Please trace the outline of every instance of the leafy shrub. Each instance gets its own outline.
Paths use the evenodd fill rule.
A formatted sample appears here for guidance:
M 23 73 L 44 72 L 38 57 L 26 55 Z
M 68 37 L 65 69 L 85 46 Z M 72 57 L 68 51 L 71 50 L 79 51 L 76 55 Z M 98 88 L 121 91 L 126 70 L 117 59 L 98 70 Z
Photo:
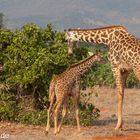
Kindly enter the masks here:
M 86 57 L 87 57 L 87 49 L 82 47 L 83 48 L 76 48 L 74 57 L 69 57 L 67 54 L 67 46 L 65 40 L 64 33 L 54 31 L 51 25 L 47 25 L 46 29 L 43 29 L 34 24 L 26 24 L 22 28 L 12 32 L 12 31 L 6 29 L 2 29 L 0 33 L 1 33 L 1 45 L 2 53 L 0 53 L 0 57 L 2 62 L 4 66 L 0 79 L 3 85 L 6 84 L 10 86 L 9 92 L 11 89 L 14 93 L 13 97 L 19 100 L 19 97 L 23 94 L 32 94 L 35 99 L 34 103 L 37 104 L 37 99 L 35 98 L 40 98 L 46 101 L 48 98 L 48 91 L 49 83 L 53 75 L 58 74 L 64 71 L 71 63 L 76 62 Z M 1 120 L 10 120 L 24 123 L 35 124 L 41 124 L 46 122 L 46 110 L 38 111 L 28 110 L 27 112 L 22 109 L 23 108 L 21 103 L 15 102 L 10 98 L 7 101 L 5 106 L 1 106 Z M 8 92 L 3 92 L 3 96 L 7 97 L 7 93 Z M 1 98 L 0 100 L 1 102 L 5 101 Z M 17 107 L 13 107 L 17 104 Z M 28 93 L 23 93 L 26 91 Z
M 15 117 L 17 114 L 19 110 L 19 107 L 17 101 L 16 96 L 15 96 L 10 93 L 6 93 L 8 94 L 1 92 L 0 97 L 0 120 L 6 120 L 15 121 Z
M 16 121 L 22 123 L 27 124 L 38 125 L 42 125 L 46 124 L 47 118 L 47 111 L 45 110 L 42 111 L 31 112 L 27 112 L 21 113 L 16 117 Z
M 138 82 L 139 84 L 138 78 L 137 80 L 134 74 L 135 73 L 129 73 L 129 74 L 126 81 L 126 87 L 132 88 L 133 87 L 138 87 Z
M 90 103 L 84 104 L 81 103 L 80 106 L 80 116 L 81 120 L 80 118 L 81 125 L 86 126 L 92 125 L 93 121 L 93 120 L 97 119 L 100 115 L 98 114 L 100 113 L 99 109 L 95 108 L 95 106 L 94 105 Z
M 99 112 L 100 113 L 99 109 L 98 109 L 93 105 L 94 104 L 89 102 L 89 101 L 91 97 L 92 93 L 90 92 L 88 93 L 81 93 L 81 101 L 79 107 L 80 105 L 80 119 L 81 117 L 80 121 L 83 126 L 87 126 L 92 125 L 93 120 L 98 119 L 99 115 L 100 116 Z
M 20 85 L 20 87 L 26 88 L 30 85 L 38 86 L 44 85 L 42 86 L 48 85 L 49 81 L 51 77 L 55 72 L 59 73 L 59 67 L 66 67 L 68 64 L 68 57 L 66 53 L 66 46 L 63 41 L 63 44 L 62 42 L 63 38 L 62 34 L 55 33 L 50 25 L 45 29 L 43 30 L 41 29 L 37 26 L 33 24 L 25 25 L 21 30 L 17 30 L 14 34 L 12 43 L 6 48 L 6 60 L 4 63 L 4 67 L 7 74 L 6 82 L 7 82 L 13 85 Z M 59 42 L 54 36 L 59 37 Z M 56 69 L 55 65 L 58 67 L 56 71 Z M 45 77 L 50 77 L 48 78 L 43 78 Z

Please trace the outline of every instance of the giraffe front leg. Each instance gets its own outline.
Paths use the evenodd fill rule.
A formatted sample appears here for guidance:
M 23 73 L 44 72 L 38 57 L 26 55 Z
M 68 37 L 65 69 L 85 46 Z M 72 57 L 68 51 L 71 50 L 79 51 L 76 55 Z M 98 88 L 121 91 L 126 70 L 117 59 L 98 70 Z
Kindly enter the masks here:
M 123 108 L 123 104 L 124 94 L 124 89 L 125 81 L 127 76 L 127 72 L 122 72 L 122 71 L 117 69 L 117 71 L 115 68 L 115 73 L 114 74 L 116 82 L 117 89 L 118 99 L 118 120 L 117 125 L 115 129 L 115 130 L 122 129 L 123 121 L 122 113 L 123 111 L 122 112 Z
M 124 93 L 120 93 L 118 90 L 118 120 L 117 125 L 115 129 L 115 130 L 122 129 L 122 122 L 123 124 L 122 117 L 122 111 L 123 103 Z

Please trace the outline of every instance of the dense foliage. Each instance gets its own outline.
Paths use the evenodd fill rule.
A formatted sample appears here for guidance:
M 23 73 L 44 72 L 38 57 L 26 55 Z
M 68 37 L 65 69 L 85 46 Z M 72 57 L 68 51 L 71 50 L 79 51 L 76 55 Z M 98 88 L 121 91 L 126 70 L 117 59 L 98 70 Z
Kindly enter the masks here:
M 78 61 L 87 57 L 88 51 L 92 49 L 94 53 L 93 46 L 83 43 L 76 46 L 81 46 L 75 48 L 73 56 L 68 56 L 67 51 L 67 45 L 65 41 L 64 33 L 55 31 L 49 23 L 46 28 L 41 28 L 34 24 L 27 24 L 20 29 L 13 31 L 7 29 L 1 28 L 0 31 L 0 65 L 3 65 L 2 69 L 0 69 L 0 120 L 8 120 L 26 123 L 39 124 L 46 123 L 46 110 L 44 109 L 45 103 L 48 99 L 48 89 L 50 81 L 53 76 L 62 72 L 67 68 L 73 63 Z M 83 89 L 88 86 L 101 85 L 114 86 L 114 82 L 109 62 L 106 60 L 106 56 L 107 52 L 103 51 L 104 56 L 105 60 L 106 64 L 95 64 L 92 68 L 90 73 L 83 77 L 82 84 Z M 97 116 L 98 116 L 99 111 L 93 112 L 94 107 L 92 104 L 88 104 L 80 103 L 81 112 L 82 120 L 83 124 L 89 124 L 90 120 Z M 138 81 L 134 80 L 134 75 L 130 75 L 127 82 L 127 86 L 133 86 Z M 99 47 L 98 45 L 94 47 Z
M 20 29 L 13 31 L 6 29 L 1 28 L 0 31 L 0 64 L 3 65 L 2 70 L 0 70 L 0 120 L 8 120 L 26 123 L 39 124 L 46 123 L 46 110 L 44 109 L 45 103 L 48 98 L 48 89 L 50 81 L 53 76 L 62 72 L 72 63 L 84 58 L 87 57 L 87 49 L 83 48 L 78 48 L 75 52 L 76 55 L 70 58 L 67 54 L 67 45 L 65 41 L 64 33 L 54 31 L 51 25 L 47 25 L 47 27 L 43 29 L 34 24 L 27 24 Z M 82 52 L 78 55 L 77 54 L 78 52 Z

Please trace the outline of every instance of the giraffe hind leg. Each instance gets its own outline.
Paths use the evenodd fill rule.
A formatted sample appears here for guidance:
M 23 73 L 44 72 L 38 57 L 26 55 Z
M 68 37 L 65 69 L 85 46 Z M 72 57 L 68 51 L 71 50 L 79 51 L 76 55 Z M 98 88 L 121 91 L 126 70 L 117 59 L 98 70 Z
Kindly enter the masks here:
M 54 134 L 56 135 L 58 132 L 58 112 L 61 106 L 62 102 L 63 101 L 56 101 L 56 105 L 54 111 Z
M 58 134 L 60 132 L 64 118 L 65 118 L 67 111 L 67 104 L 66 106 L 67 102 L 66 99 L 63 105 L 62 116 L 62 117 L 61 121 L 58 127 Z
M 74 101 L 75 103 L 74 102 L 75 106 L 75 110 L 76 116 L 77 128 L 79 132 L 80 130 L 80 124 L 79 111 L 79 97 L 75 97 Z
M 50 99 L 48 111 L 47 109 L 47 124 L 46 129 L 46 133 L 47 135 L 50 128 L 50 115 L 52 108 L 54 100 L 54 96 L 55 96 L 53 92 L 52 95 Z
M 77 78 L 76 80 L 75 91 L 73 92 L 75 92 L 73 96 L 75 108 L 76 119 L 77 123 L 77 128 L 80 133 L 80 124 L 79 111 L 79 106 L 80 92 L 80 78 Z

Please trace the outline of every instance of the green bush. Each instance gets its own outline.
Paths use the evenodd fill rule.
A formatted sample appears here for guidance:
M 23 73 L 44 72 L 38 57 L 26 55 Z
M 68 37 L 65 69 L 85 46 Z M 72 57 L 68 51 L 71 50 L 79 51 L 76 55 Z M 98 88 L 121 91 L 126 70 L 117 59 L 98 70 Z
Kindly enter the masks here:
M 1 92 L 0 97 L 0 120 L 15 121 L 15 117 L 17 114 L 19 110 L 18 102 L 16 98 L 17 97 L 10 93 Z
M 129 73 L 129 74 L 126 81 L 126 87 L 133 88 L 134 87 L 138 87 L 138 82 L 139 84 L 138 78 L 137 80 L 134 74 L 135 73 Z
M 85 126 L 89 126 L 93 124 L 93 120 L 97 119 L 100 115 L 99 113 L 100 113 L 99 109 L 95 108 L 95 107 L 92 103 L 82 104 L 81 102 L 80 107 L 80 119 L 81 125 Z
M 80 116 L 81 120 L 80 118 L 81 125 L 86 126 L 92 125 L 93 124 L 93 120 L 98 119 L 99 115 L 100 117 L 100 113 L 99 109 L 96 108 L 93 104 L 92 102 L 91 104 L 89 100 L 91 99 L 92 92 L 88 92 L 90 93 L 81 93 L 81 99 L 79 107 L 80 105 Z
M 13 39 L 11 44 L 7 46 L 5 56 L 6 61 L 4 63 L 4 68 L 6 72 L 6 82 L 14 86 L 18 85 L 21 87 L 26 88 L 30 85 L 34 85 L 32 86 L 37 87 L 48 85 L 49 82 L 53 74 L 58 73 L 60 72 L 61 68 L 63 68 L 67 66 L 69 62 L 69 60 L 66 52 L 67 52 L 66 46 L 64 42 L 64 38 L 61 33 L 57 33 L 53 31 L 51 26 L 50 25 L 45 29 L 44 30 L 33 24 L 26 25 L 20 30 L 16 30 L 18 31 L 14 32 Z M 55 68 L 58 67 L 57 69 Z M 46 78 L 43 77 L 48 77 Z
M 16 121 L 22 123 L 36 125 L 45 125 L 47 120 L 47 111 L 45 110 L 41 111 L 31 112 L 24 112 L 23 114 L 23 112 L 19 114 L 16 118 Z
M 67 45 L 65 41 L 65 37 L 63 33 L 54 31 L 52 25 L 47 25 L 47 27 L 43 29 L 34 24 L 26 24 L 22 28 L 15 31 L 11 31 L 6 29 L 1 29 L 0 34 L 1 34 L 0 39 L 0 49 L 2 50 L 0 54 L 0 61 L 4 64 L 3 71 L 1 71 L 0 80 L 3 85 L 8 85 L 9 87 L 8 91 L 4 91 L 2 95 L 9 99 L 5 101 L 2 97 L 0 101 L 6 104 L 0 104 L 0 108 L 1 120 L 7 120 L 14 121 L 31 124 L 41 124 L 46 122 L 46 111 L 44 110 L 39 111 L 35 110 L 36 111 L 30 110 L 24 110 L 20 99 L 24 95 L 28 96 L 33 94 L 34 100 L 34 104 L 40 103 L 39 100 L 40 99 L 47 101 L 48 97 L 48 91 L 49 83 L 53 75 L 59 74 L 65 70 L 69 65 L 82 59 L 87 57 L 87 49 L 83 47 L 75 49 L 75 55 L 69 57 L 67 53 Z M 11 98 L 8 98 L 12 96 L 16 99 L 16 101 Z M 6 93 L 10 93 L 12 91 L 11 95 Z

